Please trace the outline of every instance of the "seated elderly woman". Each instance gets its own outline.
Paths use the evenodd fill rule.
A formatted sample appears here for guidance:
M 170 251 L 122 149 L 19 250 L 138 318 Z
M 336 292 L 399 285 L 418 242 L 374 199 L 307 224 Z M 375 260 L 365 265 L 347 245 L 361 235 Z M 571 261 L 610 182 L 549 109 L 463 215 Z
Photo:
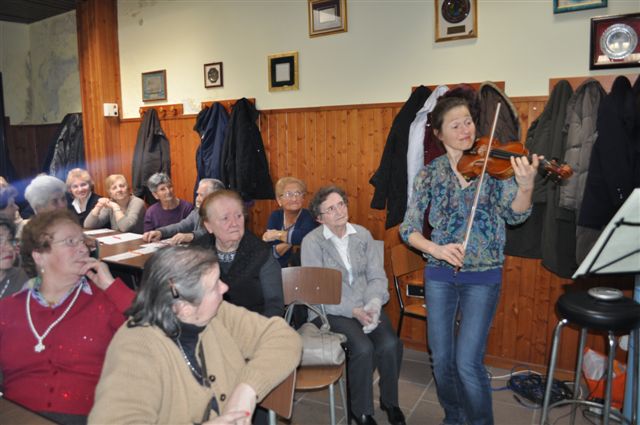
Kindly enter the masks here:
M 301 352 L 300 337 L 280 318 L 267 318 L 223 301 L 223 296 L 229 287 L 220 279 L 220 272 L 215 253 L 211 250 L 180 246 L 165 248 L 155 253 L 146 264 L 139 292 L 129 312 L 130 320 L 116 334 L 108 350 L 101 378 L 96 391 L 96 401 L 89 417 L 89 423 L 102 424 L 133 423 L 162 423 L 175 424 L 200 423 L 249 424 L 255 405 L 297 367 Z
M 352 410 L 356 424 L 375 424 L 373 401 L 373 372 L 377 367 L 380 378 L 380 408 L 387 413 L 390 424 L 405 424 L 405 419 L 398 402 L 398 383 L 403 347 L 381 306 L 389 300 L 387 280 L 383 265 L 383 250 L 373 239 L 369 231 L 360 225 L 349 223 L 348 200 L 345 191 L 335 186 L 327 186 L 318 190 L 310 203 L 310 211 L 322 225 L 308 234 L 302 242 L 301 253 L 302 265 L 336 269 L 342 273 L 342 297 L 340 305 L 325 305 L 332 331 L 346 334 L 349 359 L 347 368 Z
M 193 204 L 175 197 L 172 182 L 169 176 L 164 173 L 155 173 L 147 180 L 147 187 L 154 197 L 158 202 L 150 206 L 147 210 L 144 219 L 144 233 L 168 225 L 177 223 L 188 216 L 193 209 Z
M 16 244 L 16 228 L 12 219 L 0 215 L 0 299 L 19 291 L 28 279 L 22 268 L 16 266 L 17 255 Z
M 4 217 L 14 222 L 15 228 L 15 236 L 20 237 L 23 227 L 26 222 L 21 216 L 19 212 L 19 208 L 15 201 L 18 194 L 17 190 L 12 186 L 7 184 L 8 185 L 0 186 L 0 217 Z
M 55 177 L 47 175 L 37 175 L 25 189 L 25 197 L 35 214 L 58 209 L 67 209 L 67 202 L 65 193 L 67 188 L 64 182 Z
M 299 255 L 293 252 L 295 248 L 299 248 L 302 240 L 309 232 L 319 225 L 307 209 L 303 208 L 304 197 L 306 193 L 306 186 L 303 181 L 293 177 L 283 177 L 275 184 L 276 200 L 281 208 L 275 211 L 270 215 L 267 225 L 267 230 L 263 235 L 262 239 L 272 245 L 274 255 L 278 260 L 281 267 L 294 266 L 300 265 Z
M 123 175 L 117 174 L 109 175 L 105 180 L 105 186 L 108 190 L 109 198 L 100 198 L 95 206 L 87 217 L 84 222 L 84 227 L 94 229 L 108 226 L 112 229 L 124 232 L 142 233 L 145 209 L 144 200 L 132 195 L 126 179 Z
M 131 304 L 134 294 L 122 281 L 113 278 L 105 264 L 89 256 L 89 249 L 84 234 L 73 213 L 65 209 L 35 215 L 24 228 L 21 244 L 21 253 L 24 267 L 28 274 L 36 277 L 30 280 L 22 291 L 0 301 L 0 369 L 4 377 L 4 397 L 61 423 L 83 423 L 93 404 L 95 387 L 98 382 L 108 344 L 118 328 L 125 320 L 124 312 Z
M 146 242 L 153 242 L 169 238 L 166 242 L 171 245 L 186 244 L 191 242 L 197 237 L 204 235 L 207 231 L 201 224 L 199 213 L 199 209 L 204 198 L 211 193 L 225 188 L 224 184 L 218 179 L 206 178 L 200 180 L 196 193 L 195 207 L 187 217 L 177 223 L 161 227 L 155 230 L 150 231 L 143 233 L 143 240 Z
M 240 195 L 236 192 L 228 190 L 219 190 L 208 195 L 203 201 L 200 211 L 202 223 L 209 233 L 194 240 L 192 245 L 214 250 L 217 254 L 221 271 L 221 279 L 230 287 L 225 300 L 268 317 L 284 315 L 284 308 L 281 269 L 271 252 L 271 248 L 252 233 L 245 230 L 244 206 Z
M 94 188 L 94 183 L 88 171 L 78 168 L 69 170 L 66 181 L 67 189 L 71 196 L 68 200 L 68 208 L 76 213 L 79 223 L 83 224 L 87 216 L 100 199 L 100 195 L 93 192 Z

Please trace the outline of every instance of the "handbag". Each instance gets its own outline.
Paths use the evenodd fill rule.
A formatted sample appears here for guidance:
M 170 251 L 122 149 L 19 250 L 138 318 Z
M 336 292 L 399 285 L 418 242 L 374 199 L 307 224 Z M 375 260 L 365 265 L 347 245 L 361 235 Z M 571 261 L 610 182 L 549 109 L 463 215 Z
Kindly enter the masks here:
M 345 359 L 345 352 L 342 346 L 347 340 L 344 334 L 332 332 L 327 317 L 316 307 L 306 303 L 300 302 L 293 302 L 288 307 L 285 314 L 285 319 L 289 324 L 293 311 L 294 305 L 304 305 L 309 309 L 313 311 L 320 317 L 322 324 L 320 328 L 310 322 L 305 323 L 297 330 L 303 342 L 303 351 L 301 361 L 301 366 L 324 366 L 339 365 L 343 363 Z

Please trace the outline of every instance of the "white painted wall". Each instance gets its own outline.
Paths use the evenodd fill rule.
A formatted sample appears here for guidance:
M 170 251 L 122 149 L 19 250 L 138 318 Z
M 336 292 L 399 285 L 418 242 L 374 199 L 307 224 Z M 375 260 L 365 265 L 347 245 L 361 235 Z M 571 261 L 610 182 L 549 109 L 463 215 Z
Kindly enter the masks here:
M 120 62 L 124 118 L 137 116 L 141 101 L 141 73 L 166 68 L 168 100 L 159 103 L 185 103 L 185 113 L 199 112 L 200 101 L 254 96 L 261 109 L 405 101 L 411 86 L 489 80 L 506 80 L 506 92 L 511 96 L 547 95 L 550 77 L 614 73 L 621 70 L 590 72 L 588 68 L 590 21 L 591 17 L 640 12 L 640 0 L 609 0 L 609 7 L 554 15 L 551 0 L 479 0 L 478 21 L 479 38 L 439 43 L 434 42 L 434 4 L 432 0 L 348 0 L 348 32 L 310 39 L 308 35 L 306 0 L 118 0 Z M 300 90 L 270 93 L 267 86 L 267 55 L 298 50 L 300 67 Z M 204 89 L 203 64 L 223 61 L 224 88 Z
M 73 11 L 28 25 L 4 22 L 0 22 L 0 69 L 3 75 L 3 87 L 5 107 L 5 114 L 10 117 L 11 124 L 36 124 L 59 123 L 68 112 L 81 112 L 81 100 L 78 61 L 76 23 L 75 12 Z

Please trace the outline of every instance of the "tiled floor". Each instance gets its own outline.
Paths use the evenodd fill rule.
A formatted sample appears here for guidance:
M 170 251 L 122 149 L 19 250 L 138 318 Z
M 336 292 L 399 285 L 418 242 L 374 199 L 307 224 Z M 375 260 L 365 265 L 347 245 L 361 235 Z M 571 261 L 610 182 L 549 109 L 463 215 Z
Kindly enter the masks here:
M 439 425 L 445 415 L 438 403 L 434 383 L 426 353 L 405 349 L 399 385 L 400 404 L 409 425 Z M 324 391 L 297 393 L 294 402 L 293 415 L 290 421 L 279 420 L 279 424 L 301 424 L 317 425 L 330 423 L 330 417 L 328 401 L 328 389 Z M 509 389 L 493 392 L 493 406 L 495 425 L 533 425 L 539 423 L 540 409 L 529 409 L 518 403 Z M 562 425 L 569 424 L 569 407 L 554 409 L 550 412 L 549 425 Z M 379 410 L 377 380 L 374 387 L 375 419 L 381 425 L 387 423 L 385 413 Z M 338 389 L 336 387 L 336 415 L 338 424 L 346 424 Z M 578 411 L 575 424 L 580 425 L 590 425 L 591 423 Z M 493 368 L 489 368 L 492 375 L 497 377 L 508 375 L 509 371 Z M 492 380 L 493 388 L 505 387 L 508 378 Z

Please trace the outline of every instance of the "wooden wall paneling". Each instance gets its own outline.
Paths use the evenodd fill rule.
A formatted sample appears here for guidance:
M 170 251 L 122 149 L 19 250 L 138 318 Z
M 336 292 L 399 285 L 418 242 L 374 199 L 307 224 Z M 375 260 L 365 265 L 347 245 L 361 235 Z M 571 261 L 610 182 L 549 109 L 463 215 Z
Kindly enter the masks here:
M 32 178 L 42 171 L 42 166 L 47 154 L 49 145 L 58 130 L 59 124 L 31 125 L 9 125 L 9 119 L 5 120 L 6 136 L 10 159 L 15 169 L 17 178 L 24 181 L 25 185 L 29 183 Z
M 78 2 L 76 11 L 80 81 L 80 87 L 82 99 L 83 127 L 84 139 L 91 142 L 85 144 L 85 155 L 88 169 L 96 181 L 96 193 L 105 193 L 103 182 L 106 176 L 118 170 L 121 156 L 118 150 L 119 122 L 117 117 L 103 117 L 103 103 L 117 103 L 121 109 L 118 39 L 117 0 L 82 0 Z

